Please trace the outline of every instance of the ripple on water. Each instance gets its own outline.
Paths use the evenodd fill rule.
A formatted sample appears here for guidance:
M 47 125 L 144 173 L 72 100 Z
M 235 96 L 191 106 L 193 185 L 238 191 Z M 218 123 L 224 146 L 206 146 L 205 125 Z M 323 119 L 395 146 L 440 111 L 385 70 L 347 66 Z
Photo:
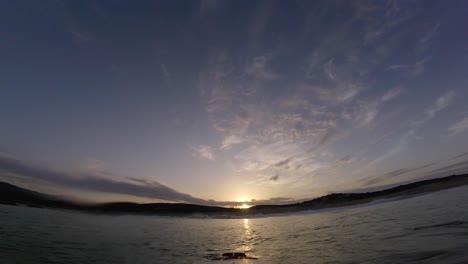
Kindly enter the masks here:
M 399 253 L 391 255 L 385 256 L 389 259 L 401 261 L 400 263 L 405 263 L 418 262 L 430 260 L 435 261 L 441 261 L 446 259 L 455 254 L 449 251 L 437 250 L 433 250 L 431 251 L 424 251 L 405 253 Z
M 430 225 L 424 226 L 415 227 L 414 230 L 421 230 L 437 228 L 446 228 L 459 227 L 463 227 L 468 226 L 468 222 L 466 221 L 450 221 L 452 222 L 447 222 L 439 224 Z
M 245 260 L 225 261 L 220 263 L 292 263 L 296 264 L 305 263 L 323 264 L 328 263 L 413 263 L 429 264 L 446 263 L 455 264 L 468 263 L 468 214 L 468 193 L 466 188 L 457 193 L 444 196 L 443 192 L 413 199 L 343 211 L 285 217 L 256 218 L 251 220 L 209 219 L 197 220 L 180 218 L 136 217 L 117 218 L 109 216 L 97 216 L 66 212 L 49 211 L 41 215 L 37 209 L 14 207 L 0 207 L 0 263 L 111 263 L 115 264 L 132 263 L 154 264 L 161 263 L 219 263 L 211 259 L 221 256 L 225 252 L 246 252 L 250 255 L 259 256 L 259 260 Z M 440 203 L 437 210 L 424 211 L 425 204 Z

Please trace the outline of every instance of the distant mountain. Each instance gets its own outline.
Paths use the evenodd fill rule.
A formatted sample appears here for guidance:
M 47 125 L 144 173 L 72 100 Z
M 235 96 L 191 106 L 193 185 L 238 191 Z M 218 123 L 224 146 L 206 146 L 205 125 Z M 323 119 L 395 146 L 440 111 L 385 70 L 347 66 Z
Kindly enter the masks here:
M 241 209 L 178 203 L 154 203 L 142 204 L 127 202 L 87 205 L 61 199 L 57 196 L 53 196 L 21 188 L 4 182 L 0 182 L 0 204 L 29 206 L 32 207 L 40 207 L 77 210 L 96 213 L 117 214 L 138 214 L 179 216 L 199 214 L 206 215 L 245 216 L 250 215 L 282 213 L 309 210 L 313 210 L 347 206 L 367 203 L 375 200 L 395 198 L 396 197 L 408 198 L 418 195 L 431 192 L 466 185 L 468 184 L 468 174 L 456 175 L 411 183 L 379 191 L 362 193 L 334 193 L 311 200 L 293 204 L 281 205 L 260 205 L 254 206 L 248 209 Z

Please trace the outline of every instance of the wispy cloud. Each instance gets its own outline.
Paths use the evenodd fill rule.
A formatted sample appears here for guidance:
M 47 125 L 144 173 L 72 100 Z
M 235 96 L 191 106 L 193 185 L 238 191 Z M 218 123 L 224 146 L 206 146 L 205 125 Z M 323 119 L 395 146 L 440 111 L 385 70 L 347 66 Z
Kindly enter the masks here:
M 451 160 L 453 160 L 458 159 L 463 157 L 468 156 L 468 152 L 464 152 L 464 153 L 459 154 L 452 157 Z
M 229 149 L 233 146 L 241 143 L 244 141 L 241 137 L 234 135 L 227 135 L 223 140 L 221 145 L 221 149 Z
M 388 103 L 396 98 L 401 94 L 403 90 L 402 86 L 397 86 L 387 90 L 384 95 L 369 102 L 361 102 L 357 104 L 356 111 L 356 119 L 363 125 L 369 125 L 373 123 L 383 107 Z
M 332 80 L 335 80 L 335 73 L 334 64 L 333 62 L 334 58 L 333 58 L 329 60 L 329 61 L 325 63 L 323 67 L 324 67 L 324 71 L 328 77 Z
M 82 164 L 82 168 L 85 170 L 90 171 L 99 171 L 105 169 L 107 166 L 108 165 L 104 162 L 100 160 L 94 159 L 88 159 Z
M 215 160 L 215 155 L 213 150 L 210 146 L 204 145 L 197 145 L 199 146 L 194 146 L 191 148 L 192 150 L 196 155 L 197 156 L 210 160 Z
M 396 86 L 398 87 L 394 87 L 388 90 L 387 91 L 382 97 L 381 100 L 385 102 L 388 101 L 389 101 L 395 98 L 399 95 L 401 94 L 402 90 L 403 90 L 401 86 Z
M 155 181 L 131 178 L 125 178 L 106 172 L 93 171 L 92 168 L 79 172 L 69 172 L 33 165 L 10 156 L 0 155 L 0 173 L 4 175 L 19 175 L 23 177 L 41 180 L 58 185 L 79 190 L 91 191 L 120 194 L 156 199 L 175 202 L 185 202 L 201 204 L 206 204 L 205 200 L 196 198 L 187 194 L 179 192 Z
M 422 125 L 430 120 L 440 111 L 441 111 L 446 108 L 450 104 L 454 97 L 455 92 L 451 90 L 449 91 L 448 91 L 437 99 L 434 104 L 425 110 L 425 114 L 421 119 L 417 120 L 412 123 L 413 130 Z
M 334 5 L 323 5 L 319 12 L 309 12 L 304 20 L 304 28 L 282 34 L 271 34 L 270 22 L 277 20 L 273 15 L 279 12 L 274 4 L 267 4 L 268 8 L 261 6 L 247 18 L 245 28 L 239 28 L 239 35 L 248 38 L 245 42 L 239 42 L 234 50 L 229 43 L 221 43 L 212 51 L 209 63 L 200 69 L 199 85 L 213 129 L 221 136 L 220 142 L 216 142 L 216 151 L 223 152 L 236 172 L 255 175 L 251 182 L 273 188 L 295 180 L 312 184 L 316 182 L 326 182 L 335 176 L 337 181 L 347 168 L 364 167 L 366 176 L 380 170 L 373 170 L 387 160 L 407 149 L 422 125 L 434 118 L 441 111 L 449 106 L 454 97 L 454 91 L 447 91 L 410 123 L 409 116 L 401 117 L 404 110 L 413 108 L 405 104 L 416 89 L 414 82 L 420 75 L 429 70 L 428 64 L 434 57 L 424 52 L 416 53 L 411 49 L 403 54 L 402 47 L 407 44 L 413 47 L 430 42 L 438 27 L 423 40 L 417 35 L 410 35 L 407 22 L 419 14 L 414 6 L 396 1 L 381 3 L 359 1 L 348 4 L 349 11 L 336 23 L 322 24 L 325 14 L 336 12 Z M 391 135 L 370 147 L 363 143 L 364 148 L 377 149 L 378 155 L 366 156 L 372 151 L 355 153 L 344 159 L 337 158 L 337 149 L 354 144 L 349 142 L 350 138 L 360 140 L 366 136 L 375 142 L 382 130 Z M 271 181 L 275 175 L 281 175 L 281 181 Z M 264 45 L 266 39 L 278 45 Z M 291 54 L 295 58 L 293 64 L 287 60 Z M 394 77 L 404 73 L 403 79 Z M 408 58 L 400 63 L 397 58 Z M 399 122 L 391 125 L 386 120 Z
M 458 121 L 448 128 L 449 131 L 454 135 L 463 133 L 467 131 L 468 131 L 468 117 L 466 117 L 461 120 Z
M 468 160 L 463 160 L 452 164 L 437 168 L 429 172 L 429 177 L 439 177 L 445 175 L 453 174 L 464 173 L 468 172 Z
M 162 63 L 161 66 L 161 72 L 165 78 L 169 78 L 170 77 L 170 73 L 167 68 L 166 64 Z
M 363 173 L 368 170 L 377 166 L 386 160 L 407 149 L 413 140 L 420 137 L 417 134 L 417 132 L 421 126 L 433 119 L 437 113 L 443 110 L 450 105 L 454 97 L 454 91 L 448 91 L 436 99 L 436 100 L 432 105 L 425 109 L 420 118 L 410 123 L 409 128 L 403 130 L 403 132 L 393 141 L 392 145 L 388 147 L 386 151 L 370 160 L 363 166 L 359 169 L 354 172 L 356 173 Z M 372 180 L 367 184 L 374 184 L 381 181 L 382 178 L 377 179 L 373 176 L 371 176 Z
M 372 3 L 352 5 L 354 14 L 348 18 L 349 22 L 323 28 L 311 26 L 315 23 L 320 25 L 320 18 L 314 15 L 307 18 L 306 34 L 322 36 L 309 49 L 309 53 L 296 69 L 278 72 L 277 70 L 282 63 L 279 59 L 282 53 L 274 49 L 260 49 L 261 41 L 269 26 L 270 16 L 276 12 L 274 4 L 262 9 L 246 31 L 249 38 L 245 47 L 240 47 L 246 52 L 234 52 L 221 48 L 214 52 L 209 64 L 201 71 L 199 84 L 213 128 L 222 135 L 219 151 L 229 151 L 232 155 L 232 161 L 239 171 L 256 172 L 260 175 L 281 175 L 283 183 L 292 178 L 306 178 L 317 172 L 327 168 L 336 170 L 353 162 L 354 158 L 338 161 L 320 158 L 322 153 L 342 139 L 346 138 L 353 129 L 358 129 L 363 126 L 372 126 L 386 104 L 398 97 L 403 91 L 404 84 L 396 84 L 383 92 L 376 93 L 375 81 L 372 75 L 374 71 L 387 67 L 385 61 L 396 49 L 395 45 L 402 36 L 394 33 L 413 15 L 406 7 L 393 2 L 387 6 Z M 428 59 L 424 59 L 414 65 L 400 65 L 392 68 L 410 68 L 422 70 Z M 349 26 L 353 21 L 365 25 L 357 31 Z M 262 181 L 268 181 L 270 177 L 263 177 Z M 302 34 L 299 38 L 308 38 Z
M 392 65 L 387 68 L 390 70 L 399 70 L 414 76 L 417 76 L 423 74 L 425 70 L 425 66 L 431 58 L 426 58 L 411 64 L 398 64 Z
M 355 159 L 356 158 L 352 155 L 347 155 L 337 160 L 331 164 L 331 168 L 334 169 L 338 168 L 344 165 L 352 163 Z
M 419 44 L 416 48 L 416 51 L 420 52 L 424 52 L 428 50 L 432 44 L 434 39 L 438 32 L 441 24 L 439 23 L 441 22 L 437 22 L 434 26 L 427 31 L 419 40 Z
M 364 186 L 369 186 L 374 185 L 378 183 L 384 182 L 396 177 L 410 173 L 412 173 L 431 167 L 436 165 L 436 163 L 435 162 L 431 162 L 417 167 L 410 168 L 406 168 L 394 170 L 378 176 L 376 177 L 372 176 L 361 180 L 363 183 L 364 181 Z
M 436 23 L 433 28 L 426 33 L 420 40 L 420 41 L 422 44 L 426 44 L 432 41 L 432 40 L 436 34 L 440 27 L 440 23 Z
M 33 179 L 64 187 L 82 191 L 89 191 L 113 194 L 120 194 L 145 198 L 156 199 L 160 201 L 181 202 L 204 205 L 223 206 L 236 206 L 241 205 L 246 201 L 222 201 L 206 200 L 194 197 L 188 194 L 180 192 L 158 182 L 153 180 L 131 177 L 123 177 L 107 172 L 103 172 L 93 171 L 89 169 L 84 171 L 75 171 L 73 172 L 38 166 L 18 159 L 11 155 L 0 153 L 0 180 L 7 180 L 19 176 L 29 179 Z M 278 197 L 262 200 L 250 200 L 248 204 L 281 204 L 299 202 L 291 198 Z M 272 176 L 271 181 L 277 181 L 280 176 Z
M 434 107 L 429 108 L 426 110 L 427 114 L 427 116 L 429 119 L 433 118 L 436 113 L 446 108 L 450 103 L 453 99 L 455 93 L 453 92 L 455 91 L 449 91 L 445 93 L 445 94 L 438 98 L 433 106 Z
M 272 72 L 272 71 L 268 69 L 268 61 L 271 59 L 265 56 L 257 56 L 253 58 L 251 62 L 248 66 L 246 70 L 247 74 L 251 75 L 257 79 L 272 80 L 276 79 L 280 77 L 280 75 Z

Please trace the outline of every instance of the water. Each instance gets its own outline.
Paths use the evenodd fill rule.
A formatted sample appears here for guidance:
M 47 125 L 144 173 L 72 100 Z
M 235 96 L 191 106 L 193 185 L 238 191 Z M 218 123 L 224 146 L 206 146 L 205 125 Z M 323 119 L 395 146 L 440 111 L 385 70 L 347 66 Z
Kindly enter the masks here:
M 468 187 L 462 187 L 408 199 L 318 213 L 303 213 L 291 215 L 245 219 L 205 219 L 140 216 L 112 216 L 85 214 L 77 212 L 7 206 L 0 206 L 0 263 L 193 263 L 218 263 L 213 257 L 229 251 L 240 251 L 259 258 L 256 260 L 228 260 L 220 263 L 468 263 Z

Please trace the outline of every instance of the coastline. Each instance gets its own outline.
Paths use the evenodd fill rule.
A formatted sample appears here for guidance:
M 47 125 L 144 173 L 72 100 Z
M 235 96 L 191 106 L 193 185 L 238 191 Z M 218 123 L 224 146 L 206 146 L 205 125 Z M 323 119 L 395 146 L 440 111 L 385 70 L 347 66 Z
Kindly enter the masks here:
M 330 209 L 350 207 L 368 204 L 382 200 L 405 199 L 442 190 L 468 185 L 468 174 L 462 174 L 415 182 L 379 191 L 363 193 L 334 193 L 300 203 L 280 205 L 256 205 L 246 209 L 230 208 L 179 203 L 156 203 L 142 204 L 126 202 L 86 205 L 55 198 L 52 196 L 25 189 L 6 183 L 0 183 L 0 204 L 19 206 L 72 210 L 90 213 L 119 215 L 124 214 L 170 216 L 191 217 L 201 218 L 205 217 L 228 218 L 258 217 L 269 216 L 306 211 L 318 211 Z

